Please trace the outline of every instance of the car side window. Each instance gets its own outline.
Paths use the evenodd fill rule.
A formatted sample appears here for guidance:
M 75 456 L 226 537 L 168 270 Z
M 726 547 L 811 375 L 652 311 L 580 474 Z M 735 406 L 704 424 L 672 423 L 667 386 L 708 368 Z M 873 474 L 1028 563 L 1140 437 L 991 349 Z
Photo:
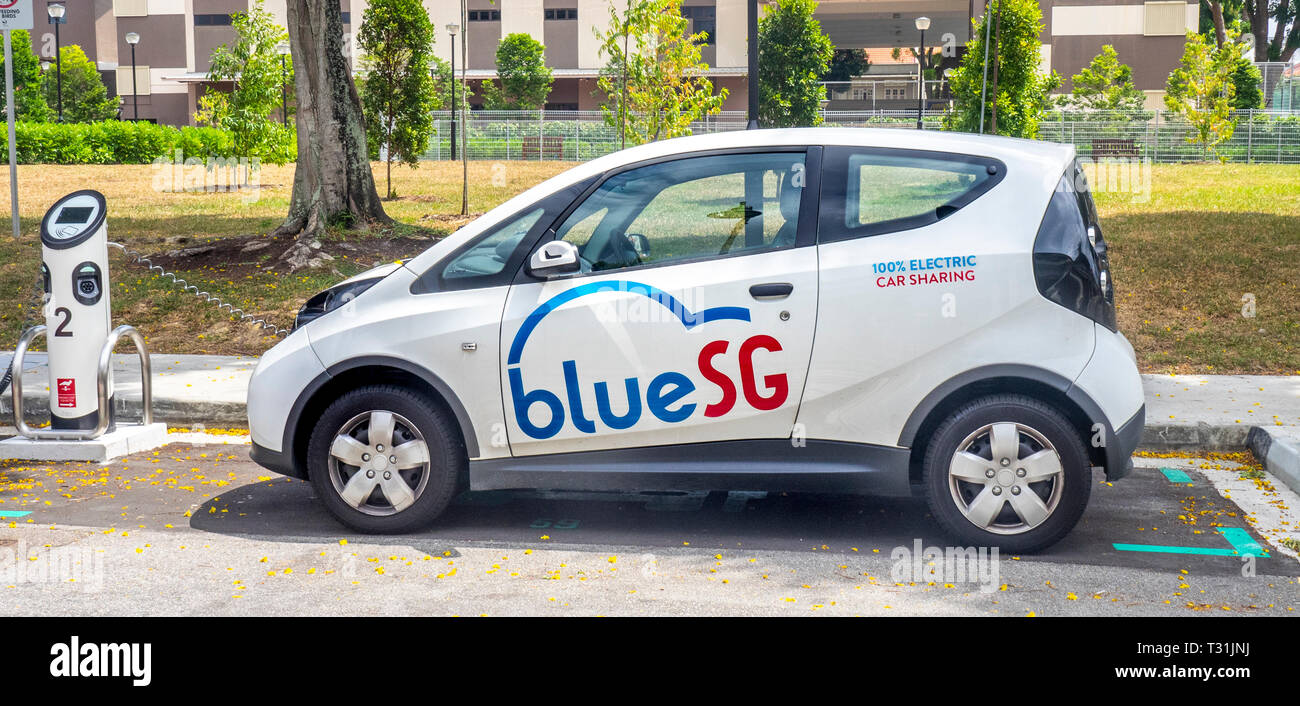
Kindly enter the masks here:
M 411 287 L 412 294 L 422 294 L 440 291 L 470 289 L 508 284 L 520 267 L 527 253 L 557 217 L 594 184 L 594 177 L 561 189 L 521 209 L 452 252 L 421 274 Z
M 493 275 L 502 272 L 511 256 L 522 241 L 544 213 L 544 209 L 536 208 L 511 220 L 502 226 L 495 232 L 475 244 L 449 261 L 442 271 L 442 278 L 449 280 L 486 275 Z
M 806 177 L 804 152 L 722 154 L 673 160 L 628 170 L 606 179 L 556 230 L 556 237 L 574 244 L 592 272 L 776 249 L 795 245 Z
M 823 217 L 819 222 L 819 241 L 824 242 L 894 232 L 928 225 L 951 215 L 984 193 L 1003 177 L 1006 168 L 997 160 L 966 155 L 902 150 L 845 148 L 828 148 L 821 206 Z

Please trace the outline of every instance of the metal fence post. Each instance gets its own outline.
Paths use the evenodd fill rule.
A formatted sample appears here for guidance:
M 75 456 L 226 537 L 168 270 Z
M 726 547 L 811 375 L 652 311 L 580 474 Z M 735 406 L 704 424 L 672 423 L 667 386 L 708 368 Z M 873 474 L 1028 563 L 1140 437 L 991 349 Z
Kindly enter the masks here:
M 1253 136 L 1254 110 L 1247 111 L 1248 129 L 1248 139 L 1247 162 L 1249 164 L 1253 163 Z
M 1153 163 L 1158 163 L 1159 159 L 1160 131 L 1161 112 L 1156 111 L 1154 123 L 1154 128 L 1153 157 L 1152 159 Z

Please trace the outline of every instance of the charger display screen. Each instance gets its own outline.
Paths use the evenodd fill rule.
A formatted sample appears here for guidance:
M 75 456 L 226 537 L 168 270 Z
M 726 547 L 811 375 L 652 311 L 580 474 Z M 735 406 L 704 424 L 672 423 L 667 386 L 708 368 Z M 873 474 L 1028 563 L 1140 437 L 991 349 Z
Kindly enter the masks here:
M 89 221 L 94 211 L 94 207 L 87 206 L 85 207 L 69 206 L 62 209 L 56 219 L 55 224 L 83 224 Z

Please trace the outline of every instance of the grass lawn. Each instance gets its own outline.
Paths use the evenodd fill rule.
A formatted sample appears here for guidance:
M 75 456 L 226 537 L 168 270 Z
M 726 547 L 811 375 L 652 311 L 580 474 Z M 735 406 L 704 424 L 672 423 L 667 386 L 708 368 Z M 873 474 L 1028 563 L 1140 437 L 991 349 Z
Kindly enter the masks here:
M 1152 171 L 1150 198 L 1144 202 L 1129 193 L 1097 193 L 1105 234 L 1111 246 L 1121 328 L 1134 343 L 1144 372 L 1300 373 L 1300 166 L 1228 165 L 1156 165 Z M 382 231 L 332 234 L 323 242 L 336 270 L 288 275 L 267 268 L 273 258 L 255 242 L 279 223 L 287 209 L 293 167 L 264 167 L 255 201 L 239 193 L 166 193 L 155 188 L 158 175 L 152 166 L 19 166 L 23 238 L 0 237 L 0 349 L 12 346 L 26 317 L 39 262 L 38 220 L 58 196 L 93 185 L 109 199 L 109 237 L 159 259 L 187 280 L 248 310 L 287 326 L 306 297 L 377 262 L 414 255 L 460 225 L 460 164 L 424 163 L 417 169 L 393 168 L 396 199 L 384 203 L 397 225 Z M 153 350 L 175 353 L 258 354 L 275 341 L 170 285 L 111 252 L 114 321 L 135 325 L 146 333 Z M 564 163 L 470 163 L 470 210 L 480 214 L 530 185 L 572 166 Z M 1243 316 L 1243 295 L 1253 295 L 1254 317 Z M 374 165 L 380 193 L 385 193 L 382 164 Z M 7 175 L 0 173 L 0 194 L 7 193 Z
M 1143 372 L 1300 374 L 1300 165 L 1155 165 L 1149 202 L 1141 202 L 1124 193 L 1097 193 L 1104 232 L 1110 242 L 1120 328 L 1135 345 Z M 1254 317 L 1245 316 L 1247 302 L 1254 300 Z

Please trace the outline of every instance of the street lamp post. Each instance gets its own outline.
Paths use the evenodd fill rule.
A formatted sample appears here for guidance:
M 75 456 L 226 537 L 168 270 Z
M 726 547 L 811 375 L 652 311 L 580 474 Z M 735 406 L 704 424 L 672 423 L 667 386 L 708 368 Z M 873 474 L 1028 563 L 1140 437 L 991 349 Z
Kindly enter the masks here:
M 457 158 L 457 118 L 456 111 L 455 48 L 455 39 L 459 29 L 459 24 L 452 23 L 445 26 L 451 38 L 451 73 L 450 77 L 451 91 L 451 158 L 454 162 Z
M 748 95 L 747 118 L 747 129 L 757 129 L 759 125 L 758 121 L 759 105 L 759 83 L 758 78 L 759 56 L 758 27 L 758 0 L 749 0 L 747 12 L 747 91 Z
M 61 4 L 51 4 L 46 7 L 50 23 L 54 24 L 56 41 L 55 62 L 57 85 L 57 105 L 58 121 L 62 123 L 63 117 L 61 59 L 60 55 L 61 43 L 59 26 L 66 22 L 65 14 L 67 9 Z
M 287 127 L 287 79 L 288 75 L 287 64 L 287 58 L 290 52 L 290 47 L 288 43 L 282 42 L 277 44 L 276 51 L 281 56 L 282 68 L 282 125 Z
M 125 40 L 130 47 L 131 51 L 132 79 L 132 87 L 134 114 L 133 119 L 139 121 L 138 98 L 137 71 L 135 50 L 141 36 L 135 32 L 128 32 L 125 36 Z
M 923 77 L 925 65 L 925 48 L 924 37 L 925 31 L 930 25 L 930 18 L 922 16 L 915 19 L 915 27 L 920 31 L 920 43 L 917 56 L 918 60 L 918 101 L 917 130 L 924 128 L 922 122 L 924 106 L 924 81 Z

